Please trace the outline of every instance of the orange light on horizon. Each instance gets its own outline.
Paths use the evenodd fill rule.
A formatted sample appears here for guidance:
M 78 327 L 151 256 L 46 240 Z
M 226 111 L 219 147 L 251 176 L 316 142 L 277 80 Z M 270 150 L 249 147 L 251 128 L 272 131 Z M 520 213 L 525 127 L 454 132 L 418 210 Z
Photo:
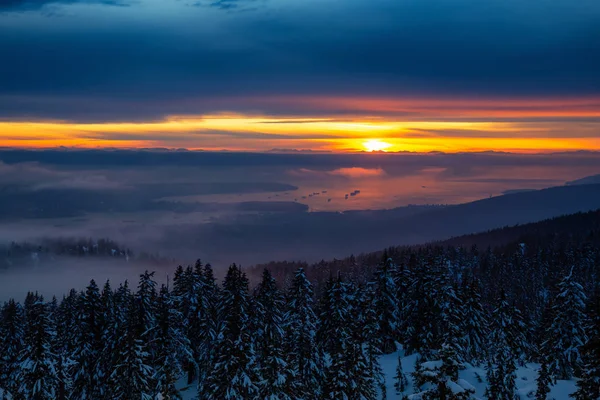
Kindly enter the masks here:
M 369 152 L 384 151 L 392 146 L 390 143 L 385 142 L 378 139 L 371 139 L 363 142 L 363 145 L 365 149 Z
M 597 127 L 600 123 L 572 121 L 544 122 L 505 121 L 407 120 L 380 117 L 306 118 L 234 114 L 225 114 L 170 116 L 160 121 L 132 122 L 79 123 L 64 121 L 30 122 L 0 121 L 0 147 L 46 148 L 59 146 L 88 148 L 103 147 L 129 148 L 154 147 L 244 151 L 266 151 L 274 148 L 322 150 L 346 152 L 375 151 L 395 152 L 399 151 L 420 152 L 440 151 L 453 152 L 493 150 L 519 152 L 543 152 L 569 150 L 600 150 Z

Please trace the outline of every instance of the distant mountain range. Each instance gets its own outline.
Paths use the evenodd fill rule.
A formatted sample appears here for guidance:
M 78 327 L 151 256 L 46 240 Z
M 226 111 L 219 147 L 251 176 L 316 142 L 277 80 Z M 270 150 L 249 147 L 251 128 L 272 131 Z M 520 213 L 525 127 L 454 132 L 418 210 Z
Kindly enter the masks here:
M 391 246 L 420 244 L 512 225 L 529 223 L 568 214 L 593 210 L 600 208 L 600 185 L 573 185 L 504 195 L 453 206 L 413 208 L 404 207 L 388 210 L 359 211 L 344 213 L 301 213 L 241 218 L 233 224 L 216 223 L 197 226 L 183 236 L 174 231 L 171 236 L 177 238 L 175 245 L 182 249 L 198 249 L 206 260 L 226 261 L 221 258 L 226 254 L 247 264 L 266 261 L 264 258 L 315 261 L 323 258 L 338 257 L 372 251 Z
M 596 175 L 586 177 L 576 180 L 567 182 L 566 185 L 583 185 L 596 184 L 600 184 L 600 174 Z
M 315 263 L 284 261 L 275 261 L 264 264 L 255 265 L 249 269 L 249 275 L 255 279 L 259 277 L 262 270 L 267 267 L 282 282 L 290 279 L 295 270 L 301 267 L 305 269 L 311 278 L 316 282 L 322 283 L 331 274 L 341 273 L 359 278 L 369 277 L 384 256 L 384 251 L 389 256 L 394 258 L 400 254 L 426 247 L 447 248 L 461 248 L 469 250 L 476 246 L 481 253 L 491 249 L 497 254 L 511 255 L 520 250 L 523 245 L 535 249 L 548 247 L 565 248 L 573 243 L 575 247 L 594 248 L 600 247 L 600 206 L 595 211 L 582 212 L 522 225 L 514 225 L 473 234 L 455 237 L 443 241 L 419 244 L 412 246 L 394 246 L 367 253 L 353 255 L 338 259 L 323 260 Z
M 310 262 L 337 257 L 342 258 L 349 255 L 371 252 L 393 246 L 422 244 L 513 225 L 521 225 L 570 214 L 600 209 L 600 184 L 576 184 L 540 190 L 513 193 L 458 205 L 446 206 L 415 206 L 384 210 L 369 210 L 340 213 L 328 212 L 307 213 L 303 212 L 261 213 L 240 216 L 233 220 L 216 220 L 209 223 L 165 227 L 158 240 L 147 245 L 171 258 L 186 261 L 199 257 L 216 265 L 227 265 L 233 261 L 247 265 L 274 260 L 302 260 Z M 492 235 L 484 240 L 460 239 L 478 244 L 495 243 L 499 236 Z

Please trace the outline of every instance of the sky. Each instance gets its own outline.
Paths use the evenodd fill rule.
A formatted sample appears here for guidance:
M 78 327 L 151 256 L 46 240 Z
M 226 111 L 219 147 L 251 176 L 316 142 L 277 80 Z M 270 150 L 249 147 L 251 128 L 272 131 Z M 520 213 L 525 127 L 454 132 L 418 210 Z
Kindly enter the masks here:
M 239 151 L 302 150 L 344 152 L 369 151 L 459 152 L 492 150 L 528 153 L 600 149 L 600 1 L 589 0 L 305 0 L 0 0 L 0 147 L 50 148 L 61 147 L 177 148 Z

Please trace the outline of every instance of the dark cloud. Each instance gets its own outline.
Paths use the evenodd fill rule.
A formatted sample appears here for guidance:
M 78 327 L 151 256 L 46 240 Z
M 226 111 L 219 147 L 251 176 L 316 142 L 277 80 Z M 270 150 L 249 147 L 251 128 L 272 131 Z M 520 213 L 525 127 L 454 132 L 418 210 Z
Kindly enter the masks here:
M 160 99 L 165 102 L 187 99 L 205 100 L 218 96 L 228 98 L 251 95 L 307 94 L 435 96 L 439 95 L 492 96 L 570 96 L 595 95 L 600 92 L 600 30 L 600 2 L 584 0 L 575 7 L 565 0 L 528 3 L 498 0 L 483 2 L 473 0 L 401 2 L 378 0 L 301 7 L 290 3 L 289 8 L 263 5 L 253 12 L 215 15 L 219 28 L 205 22 L 211 12 L 203 7 L 189 9 L 186 13 L 198 18 L 197 27 L 168 14 L 159 26 L 142 15 L 131 26 L 118 19 L 110 31 L 98 28 L 105 20 L 84 28 L 69 19 L 62 22 L 73 27 L 63 34 L 48 32 L 41 26 L 30 29 L 0 28 L 0 50 L 9 62 L 0 64 L 0 86 L 4 95 L 65 97 L 69 96 L 88 97 L 90 102 L 75 108 L 74 112 L 104 118 L 129 112 L 136 116 L 136 103 Z M 65 108 L 39 103 L 26 111 L 31 115 L 69 115 Z M 99 99 L 106 102 L 119 101 L 125 108 L 102 106 L 97 112 L 92 104 Z M 243 1 L 223 0 L 212 4 L 229 10 Z M 143 109 L 149 119 L 157 116 L 160 107 L 149 105 Z
M 0 12 L 17 12 L 38 10 L 51 5 L 66 5 L 79 3 L 80 4 L 95 4 L 113 6 L 127 6 L 130 4 L 126 1 L 116 0 L 0 0 Z
M 232 11 L 246 11 L 250 10 L 255 9 L 256 5 L 252 4 L 257 0 L 217 0 L 215 1 L 211 1 L 207 4 L 211 7 L 216 8 L 221 10 Z M 197 5 L 202 6 L 206 4 L 199 2 L 195 4 Z

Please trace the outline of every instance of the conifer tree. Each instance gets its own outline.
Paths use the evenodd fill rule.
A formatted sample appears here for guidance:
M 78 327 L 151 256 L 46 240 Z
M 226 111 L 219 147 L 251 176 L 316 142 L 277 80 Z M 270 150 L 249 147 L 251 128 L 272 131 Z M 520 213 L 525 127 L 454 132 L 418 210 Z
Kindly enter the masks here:
M 436 351 L 440 349 L 443 341 L 443 322 L 442 315 L 443 297 L 442 288 L 445 282 L 445 276 L 437 264 L 441 261 L 430 260 L 421 265 L 416 276 L 411 289 L 411 300 L 409 304 L 407 330 L 409 334 L 406 345 L 409 353 L 417 351 L 427 358 L 433 358 Z
M 551 374 L 549 368 L 548 362 L 544 359 L 541 365 L 536 382 L 537 384 L 537 389 L 535 395 L 535 400 L 547 400 L 547 397 L 550 392 L 550 386 L 553 384 Z
M 411 375 L 413 381 L 413 385 L 415 389 L 420 389 L 427 381 L 424 372 L 423 360 L 422 357 L 418 356 L 415 361 L 414 371 Z
M 328 303 L 332 307 L 329 312 L 330 317 L 323 322 L 330 324 L 333 328 L 333 337 L 332 348 L 328 354 L 330 361 L 326 369 L 324 396 L 331 399 L 350 398 L 373 399 L 376 395 L 376 380 L 363 346 L 366 342 L 361 331 L 365 321 L 361 316 L 356 287 L 350 283 L 344 283 L 339 277 L 329 288 L 325 295 L 329 297 Z
M 100 325 L 102 330 L 101 339 L 103 345 L 98 358 L 98 370 L 102 372 L 101 384 L 105 389 L 109 384 L 111 371 L 114 369 L 113 360 L 113 356 L 115 353 L 115 347 L 117 342 L 118 312 L 116 302 L 116 296 L 112 289 L 109 281 L 105 282 L 101 295 L 101 304 Z M 104 398 L 108 400 L 107 390 L 103 390 Z
M 384 342 L 385 336 L 380 336 L 379 324 L 380 320 L 376 307 L 374 306 L 376 295 L 375 284 L 370 283 L 363 287 L 359 288 L 355 296 L 353 318 L 356 335 L 358 342 L 363 343 L 362 348 L 365 355 L 370 377 L 369 379 L 374 379 L 378 387 L 382 398 L 387 398 L 387 389 L 384 372 L 379 361 L 379 357 L 383 354 Z
M 445 344 L 442 348 L 440 352 L 440 358 L 442 362 L 440 369 L 442 375 L 452 381 L 458 381 L 459 372 L 463 367 L 459 360 L 456 350 L 454 346 Z
M 463 340 L 465 347 L 464 355 L 466 360 L 474 364 L 478 364 L 487 359 L 489 330 L 489 319 L 486 312 L 483 307 L 483 303 L 481 293 L 481 285 L 477 279 L 473 278 L 465 280 L 460 297 L 463 299 L 464 315 L 463 323 L 461 327 L 464 336 Z
M 577 382 L 578 389 L 572 396 L 577 400 L 600 399 L 600 286 L 598 286 L 594 294 L 590 299 L 587 309 L 588 321 L 588 326 L 587 333 L 588 341 L 581 348 L 582 357 L 584 362 L 580 379 Z
M 401 264 L 396 267 L 396 274 L 394 278 L 396 290 L 397 310 L 397 340 L 404 345 L 406 352 L 406 345 L 408 340 L 412 334 L 410 320 L 411 293 L 412 287 L 413 289 L 414 277 L 412 271 L 408 265 Z
M 351 381 L 356 388 L 356 394 L 362 399 L 376 399 L 378 387 L 383 396 L 387 397 L 383 373 L 378 360 L 382 348 L 383 340 L 377 337 L 377 315 L 372 307 L 373 297 L 371 292 L 358 285 L 353 280 L 344 284 L 347 288 L 345 292 L 348 298 L 350 317 L 351 346 L 348 347 L 349 353 L 347 357 L 349 361 L 349 368 Z
M 324 372 L 322 355 L 316 343 L 316 334 L 318 321 L 313 309 L 313 291 L 312 286 L 303 269 L 299 268 L 295 273 L 294 279 L 288 293 L 288 309 L 286 317 L 287 323 L 287 332 L 286 339 L 288 346 L 288 360 L 289 366 L 294 372 L 296 377 L 298 397 L 307 400 L 316 400 L 320 398 L 321 390 L 320 386 Z
M 195 318 L 194 313 L 196 301 L 196 296 L 194 289 L 195 276 L 191 267 L 184 269 L 180 264 L 175 271 L 173 282 L 173 294 L 176 304 L 176 308 L 182 314 L 184 331 L 190 344 L 193 354 L 192 359 L 184 363 L 184 368 L 187 373 L 187 380 L 188 384 L 192 383 L 196 377 L 198 366 L 196 361 L 198 357 L 195 345 L 199 339 L 197 333 L 192 325 L 195 325 Z M 203 379 L 200 379 L 199 385 L 202 384 Z
M 140 277 L 138 288 L 135 298 L 135 305 L 137 308 L 136 328 L 138 337 L 150 345 L 153 341 L 154 337 L 154 329 L 156 325 L 156 297 L 157 299 L 156 283 L 153 278 L 156 273 L 145 271 Z M 149 345 L 148 350 L 151 359 L 154 355 L 154 349 Z
M 511 315 L 512 308 L 508 304 L 504 291 L 502 290 L 496 306 L 492 314 L 492 331 L 490 341 L 493 347 L 493 356 L 492 361 L 488 366 L 488 384 L 485 394 L 486 398 L 493 400 L 514 400 L 516 387 L 516 372 L 514 345 L 514 328 L 513 315 Z
M 317 343 L 321 352 L 324 354 L 331 354 L 337 345 L 336 334 L 343 322 L 340 320 L 339 315 L 332 315 L 332 310 L 334 309 L 336 300 L 334 295 L 337 289 L 338 280 L 333 278 L 331 274 L 325 283 L 325 287 L 323 292 L 319 299 L 317 308 L 319 320 L 317 332 Z
M 118 333 L 113 363 L 114 367 L 110 376 L 109 397 L 115 400 L 127 400 L 131 399 L 152 400 L 155 386 L 152 380 L 154 372 L 149 361 L 150 357 L 143 339 L 139 335 L 141 323 L 139 309 L 134 303 L 134 299 L 128 295 L 130 304 L 122 303 L 122 309 L 118 325 Z
M 60 303 L 56 314 L 57 332 L 59 346 L 63 347 L 67 355 L 72 358 L 76 349 L 79 336 L 80 304 L 81 306 L 80 295 L 75 289 L 71 289 L 68 295 L 64 297 Z
M 403 371 L 402 362 L 402 358 L 399 353 L 395 376 L 395 381 L 394 386 L 396 390 L 396 394 L 399 396 L 403 395 L 403 392 L 407 389 L 408 383 L 406 376 Z
M 271 399 L 285 400 L 295 398 L 294 371 L 287 363 L 284 346 L 285 334 L 285 315 L 283 311 L 283 297 L 276 286 L 276 281 L 266 268 L 263 272 L 262 279 L 256 291 L 256 340 L 257 362 L 261 379 L 259 385 L 259 397 L 266 400 Z
M 329 361 L 326 371 L 324 394 L 324 398 L 337 399 L 343 399 L 352 397 L 353 384 L 349 371 L 350 361 L 347 356 L 351 352 L 352 340 L 350 326 L 350 319 L 351 317 L 349 300 L 346 291 L 346 287 L 339 277 L 335 281 L 330 278 L 326 292 L 324 296 L 327 300 L 322 304 L 328 304 L 329 310 L 321 309 L 322 317 L 321 324 L 329 326 L 331 336 L 326 349 Z
M 183 362 L 192 358 L 192 354 L 189 341 L 182 330 L 182 315 L 175 307 L 173 299 L 166 286 L 163 285 L 160 290 L 158 298 L 157 311 L 157 328 L 155 336 L 156 362 L 156 373 L 154 380 L 157 385 L 156 393 L 162 396 L 162 400 L 170 400 L 181 399 L 181 395 L 174 385 L 183 372 Z
M 197 305 L 200 337 L 196 349 L 197 358 L 195 360 L 199 370 L 198 385 L 200 389 L 206 381 L 208 374 L 214 364 L 215 354 L 215 348 L 214 344 L 217 339 L 219 328 L 219 287 L 217 286 L 212 267 L 210 264 L 205 264 L 202 270 L 198 267 L 196 273 L 201 283 L 201 291 Z
M 102 318 L 102 308 L 99 290 L 94 280 L 91 280 L 89 285 L 79 299 L 79 316 L 75 349 L 73 355 L 73 359 L 76 364 L 73 376 L 73 389 L 72 398 L 78 400 L 91 400 L 103 398 L 103 389 L 104 371 L 101 370 L 98 362 L 104 346 L 102 339 L 103 332 L 103 328 L 101 324 Z
M 390 354 L 396 350 L 396 343 L 398 327 L 399 314 L 398 307 L 397 290 L 394 279 L 396 273 L 396 269 L 391 259 L 387 257 L 385 252 L 384 259 L 375 272 L 375 289 L 373 305 L 376 311 L 378 322 L 379 335 L 381 342 L 381 351 L 385 354 Z
M 187 281 L 187 292 L 185 296 L 188 307 L 187 315 L 188 331 L 187 332 L 193 354 L 193 358 L 196 370 L 193 374 L 198 375 L 200 366 L 203 362 L 203 357 L 201 353 L 202 342 L 207 336 L 208 332 L 206 326 L 206 322 L 207 308 L 205 294 L 206 286 L 202 261 L 198 259 L 195 264 L 193 269 L 186 271 Z
M 23 309 L 20 304 L 11 299 L 2 307 L 0 322 L 0 387 L 5 390 L 4 395 L 13 394 L 17 393 L 19 386 L 19 378 L 20 360 L 20 354 L 23 349 L 24 343 L 24 332 L 23 327 L 25 322 Z
M 69 297 L 64 297 L 53 313 L 56 327 L 56 334 L 52 346 L 53 350 L 57 357 L 56 372 L 58 379 L 58 386 L 56 394 L 56 400 L 66 400 L 71 396 L 73 384 L 72 374 L 76 367 L 76 363 L 72 358 L 76 343 L 77 334 L 76 328 L 78 325 L 78 311 L 77 306 L 78 300 L 76 290 L 71 290 Z
M 230 400 L 242 398 L 254 398 L 259 395 L 258 386 L 258 378 L 256 374 L 256 357 L 253 340 L 249 330 L 250 320 L 250 301 L 248 293 L 248 280 L 246 276 L 234 263 L 229 269 L 223 284 L 220 306 L 220 314 L 221 326 L 216 347 L 215 363 L 207 379 L 207 383 L 199 394 L 199 399 L 219 399 Z
M 465 359 L 467 343 L 464 332 L 467 317 L 464 311 L 464 305 L 449 277 L 445 275 L 441 289 L 441 303 L 440 307 L 441 313 L 441 328 L 443 340 L 440 351 L 440 358 L 446 355 L 446 360 L 451 361 L 456 364 L 458 368 L 462 368 L 461 361 Z M 452 373 L 452 380 L 457 380 L 458 369 L 456 371 L 456 378 Z
M 16 399 L 39 400 L 55 400 L 57 391 L 59 378 L 56 373 L 56 356 L 52 350 L 52 343 L 55 333 L 48 306 L 39 295 L 28 296 L 27 310 L 26 314 L 27 322 L 18 380 L 20 385 L 15 396 Z
M 577 282 L 572 270 L 558 285 L 557 296 L 554 302 L 553 313 L 554 318 L 547 332 L 547 343 L 544 347 L 548 349 L 549 365 L 550 371 L 559 379 L 567 380 L 579 373 L 583 363 L 579 349 L 587 342 L 585 328 L 585 304 L 586 298 L 581 285 Z

